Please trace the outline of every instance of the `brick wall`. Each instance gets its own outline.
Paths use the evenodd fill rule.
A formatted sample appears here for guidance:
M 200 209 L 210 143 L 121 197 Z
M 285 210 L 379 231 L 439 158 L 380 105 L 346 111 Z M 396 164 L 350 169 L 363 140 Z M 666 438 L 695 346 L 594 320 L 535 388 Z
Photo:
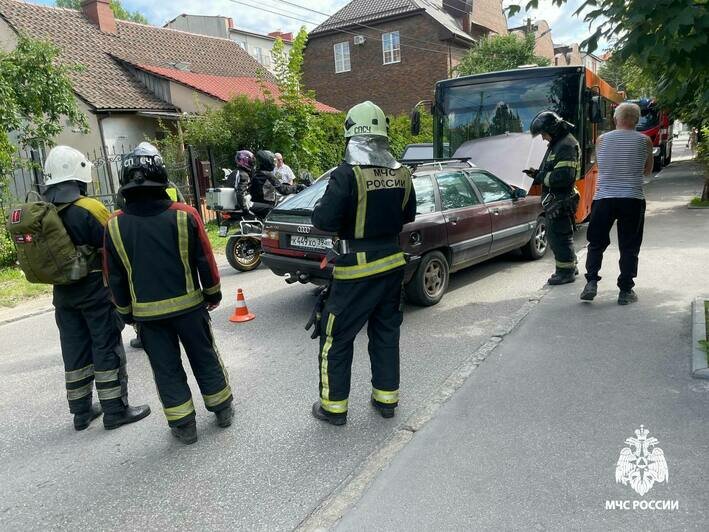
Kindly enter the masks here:
M 443 28 L 424 14 L 370 25 L 386 32 L 399 31 L 402 43 L 400 63 L 384 65 L 381 38 L 381 33 L 365 28 L 347 31 L 363 35 L 368 39 L 364 45 L 353 45 L 353 35 L 341 32 L 311 37 L 305 52 L 304 71 L 304 82 L 307 88 L 315 90 L 317 99 L 344 111 L 363 100 L 370 100 L 380 105 L 387 114 L 408 113 L 418 101 L 432 98 L 436 81 L 449 78 L 449 54 L 459 55 L 458 49 L 449 50 L 445 42 L 440 40 Z M 333 45 L 345 41 L 349 41 L 352 71 L 336 74 Z M 436 46 L 406 39 L 407 37 L 440 43 Z M 435 49 L 442 53 L 421 50 L 405 46 L 407 44 L 420 48 Z

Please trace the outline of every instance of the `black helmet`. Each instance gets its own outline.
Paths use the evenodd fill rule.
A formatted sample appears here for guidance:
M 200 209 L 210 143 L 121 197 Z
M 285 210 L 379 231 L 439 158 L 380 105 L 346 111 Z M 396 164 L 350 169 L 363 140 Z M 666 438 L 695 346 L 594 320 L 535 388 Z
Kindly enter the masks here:
M 256 166 L 258 170 L 266 171 L 269 172 L 275 170 L 275 155 L 271 151 L 265 150 L 261 150 L 256 153 Z
M 530 132 L 534 137 L 544 133 L 554 136 L 562 130 L 571 131 L 574 127 L 574 125 L 564 120 L 557 113 L 547 110 L 538 113 L 532 121 L 530 127 Z
M 138 187 L 158 187 L 167 188 L 168 184 L 168 177 L 166 168 L 162 157 L 156 147 L 147 142 L 143 142 L 129 153 L 123 156 L 122 168 L 120 178 L 120 182 L 123 191 Z

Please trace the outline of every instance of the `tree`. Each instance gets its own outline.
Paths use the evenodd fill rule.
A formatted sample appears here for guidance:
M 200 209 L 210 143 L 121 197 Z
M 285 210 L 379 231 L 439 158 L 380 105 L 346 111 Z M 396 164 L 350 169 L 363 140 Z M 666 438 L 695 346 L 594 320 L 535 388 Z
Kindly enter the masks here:
M 116 19 L 131 21 L 144 24 L 148 24 L 148 20 L 139 11 L 131 12 L 124 8 L 119 0 L 111 0 L 110 6 Z M 54 0 L 57 7 L 69 8 L 79 10 L 81 9 L 81 0 Z
M 534 64 L 541 66 L 546 66 L 550 64 L 549 60 L 534 53 L 535 43 L 535 36 L 530 33 L 522 37 L 512 34 L 504 36 L 489 36 L 484 38 L 464 56 L 460 63 L 456 68 L 456 72 L 460 75 L 467 75 L 514 69 L 521 65 Z
M 624 61 L 618 59 L 617 56 L 612 56 L 609 60 L 604 63 L 599 70 L 599 75 L 606 81 L 619 91 L 624 91 L 629 99 L 635 99 L 643 97 L 651 97 L 655 95 L 656 89 L 656 80 L 649 76 L 646 71 L 639 66 L 634 58 L 630 58 Z

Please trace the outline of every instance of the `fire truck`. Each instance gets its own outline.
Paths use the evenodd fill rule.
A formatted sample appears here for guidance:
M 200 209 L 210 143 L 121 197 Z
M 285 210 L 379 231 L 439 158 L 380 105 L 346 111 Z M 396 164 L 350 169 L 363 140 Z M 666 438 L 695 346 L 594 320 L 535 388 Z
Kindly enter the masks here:
M 671 162 L 672 154 L 673 130 L 673 121 L 670 116 L 657 105 L 655 99 L 628 100 L 638 105 L 641 110 L 641 117 L 636 129 L 651 138 L 653 145 L 654 171 L 658 171 Z

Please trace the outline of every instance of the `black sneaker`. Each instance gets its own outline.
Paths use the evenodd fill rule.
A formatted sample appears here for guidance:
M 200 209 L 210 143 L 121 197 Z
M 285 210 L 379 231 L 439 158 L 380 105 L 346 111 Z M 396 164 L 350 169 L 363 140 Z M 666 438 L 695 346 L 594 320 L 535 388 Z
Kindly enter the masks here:
M 638 301 L 638 297 L 636 293 L 631 289 L 626 291 L 625 290 L 621 290 L 618 297 L 618 305 L 627 305 Z
M 129 344 L 131 348 L 138 349 L 143 349 L 143 345 L 139 337 L 130 340 Z
M 315 418 L 326 422 L 333 425 L 340 426 L 345 424 L 347 420 L 347 414 L 333 414 L 326 411 L 322 408 L 320 402 L 316 401 L 312 407 L 312 414 Z
M 572 270 L 567 272 L 559 273 L 555 273 L 548 279 L 547 283 L 552 286 L 565 284 L 574 283 L 576 279 L 576 276 Z
M 93 420 L 97 418 L 103 413 L 101 408 L 98 404 L 93 404 L 88 412 L 78 414 L 74 414 L 74 418 L 73 423 L 76 431 L 81 431 L 87 429 L 90 425 Z
M 105 430 L 112 430 L 120 427 L 121 426 L 136 422 L 145 418 L 152 412 L 148 404 L 136 407 L 127 407 L 123 412 L 117 413 L 110 413 L 105 414 L 103 420 Z
M 383 418 L 394 418 L 395 414 L 396 407 L 388 406 L 384 406 L 376 402 L 374 398 L 371 398 L 371 405 L 380 413 Z
M 172 435 L 182 443 L 188 445 L 195 443 L 198 439 L 196 422 L 197 421 L 193 420 L 188 423 L 184 425 L 175 427 L 171 427 Z
M 598 282 L 594 280 L 592 281 L 588 281 L 581 294 L 579 299 L 586 301 L 593 301 L 597 294 Z
M 228 407 L 216 412 L 215 413 L 217 419 L 217 423 L 219 427 L 225 428 L 231 426 L 234 415 L 234 411 L 232 406 L 228 406 Z

